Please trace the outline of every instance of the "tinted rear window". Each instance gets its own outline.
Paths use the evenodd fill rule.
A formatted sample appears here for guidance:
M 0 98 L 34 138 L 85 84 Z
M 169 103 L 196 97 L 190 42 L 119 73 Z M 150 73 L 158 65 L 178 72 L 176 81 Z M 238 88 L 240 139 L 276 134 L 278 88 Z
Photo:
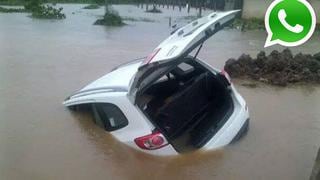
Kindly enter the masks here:
M 104 103 L 98 103 L 92 105 L 93 112 L 96 124 L 104 128 L 108 131 L 112 131 L 120 129 L 128 125 L 128 121 L 127 119 L 121 110 L 116 106 L 112 104 Z

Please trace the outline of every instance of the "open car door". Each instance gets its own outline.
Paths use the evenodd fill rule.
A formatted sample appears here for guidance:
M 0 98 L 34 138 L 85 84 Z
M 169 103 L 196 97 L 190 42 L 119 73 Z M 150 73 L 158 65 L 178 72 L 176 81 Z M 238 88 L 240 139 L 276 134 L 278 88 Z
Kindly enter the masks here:
M 130 94 L 131 99 L 135 101 L 135 96 L 141 92 L 156 79 L 164 75 L 173 66 L 180 63 L 187 55 L 217 32 L 222 29 L 226 26 L 230 24 L 235 18 L 239 11 L 240 10 L 232 10 L 234 11 L 220 12 L 215 12 L 194 21 L 179 29 L 160 44 L 145 60 L 140 66 L 139 69 L 131 86 L 129 96 Z

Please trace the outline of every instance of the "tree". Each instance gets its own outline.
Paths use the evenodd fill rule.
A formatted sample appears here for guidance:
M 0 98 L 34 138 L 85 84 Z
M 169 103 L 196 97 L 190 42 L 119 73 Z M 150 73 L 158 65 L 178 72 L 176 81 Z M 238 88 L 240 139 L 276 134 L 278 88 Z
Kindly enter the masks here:
M 103 5 L 105 2 L 105 0 L 94 0 L 94 1 L 96 4 Z
M 34 11 L 40 8 L 41 4 L 41 1 L 39 0 L 27 0 L 24 6 L 24 8 L 28 11 Z

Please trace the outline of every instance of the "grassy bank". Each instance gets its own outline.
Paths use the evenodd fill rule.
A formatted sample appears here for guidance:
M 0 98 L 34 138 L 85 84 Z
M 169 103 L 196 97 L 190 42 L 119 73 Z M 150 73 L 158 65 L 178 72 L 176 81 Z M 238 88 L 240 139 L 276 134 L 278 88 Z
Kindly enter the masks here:
M 28 12 L 23 8 L 6 8 L 0 7 L 0 12 L 3 13 L 23 13 Z

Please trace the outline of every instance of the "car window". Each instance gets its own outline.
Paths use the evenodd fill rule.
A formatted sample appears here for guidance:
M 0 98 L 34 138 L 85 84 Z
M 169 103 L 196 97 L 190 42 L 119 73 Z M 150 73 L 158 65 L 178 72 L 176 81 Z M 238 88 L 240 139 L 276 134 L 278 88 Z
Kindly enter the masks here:
M 120 129 L 128 125 L 128 121 L 127 119 L 121 110 L 116 106 L 112 104 L 106 103 L 97 103 L 92 105 L 93 113 L 95 120 L 96 124 L 104 128 L 108 131 L 112 131 Z

